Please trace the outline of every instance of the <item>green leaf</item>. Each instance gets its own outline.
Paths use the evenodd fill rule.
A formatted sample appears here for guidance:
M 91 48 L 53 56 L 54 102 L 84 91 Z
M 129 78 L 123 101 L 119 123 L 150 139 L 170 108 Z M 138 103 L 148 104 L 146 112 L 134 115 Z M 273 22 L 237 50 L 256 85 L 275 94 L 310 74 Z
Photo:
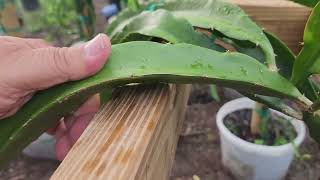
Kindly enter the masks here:
M 212 84 L 211 86 L 210 84 L 210 93 L 212 97 L 212 99 L 213 97 L 215 101 L 220 102 L 220 98 L 218 93 L 217 86 Z
M 261 121 L 260 124 L 260 134 L 261 138 L 265 140 L 269 139 L 270 135 L 269 131 L 268 130 L 268 125 L 270 121 L 271 112 L 269 108 L 265 106 L 263 106 L 260 108 L 255 109 L 255 110 L 259 115 Z
M 179 18 L 184 18 L 190 22 L 194 27 L 198 27 L 206 29 L 213 29 L 217 30 L 227 36 L 239 40 L 249 41 L 257 46 L 261 47 L 265 55 L 266 62 L 271 66 L 271 69 L 275 70 L 275 59 L 272 47 L 267 38 L 264 34 L 261 28 L 252 21 L 245 13 L 241 8 L 233 4 L 219 0 L 199 0 L 195 1 L 191 0 L 168 0 L 163 3 L 159 4 L 157 8 L 169 10 L 173 15 Z M 136 17 L 138 13 L 131 12 L 131 17 L 128 9 L 126 13 L 119 16 L 120 17 L 117 21 L 112 23 L 107 29 L 107 33 L 111 38 L 117 33 L 121 32 L 126 25 L 133 21 Z
M 295 56 L 291 50 L 279 39 L 272 34 L 267 32 L 265 32 L 266 35 L 271 43 L 276 55 L 276 62 L 277 66 L 279 69 L 279 73 L 283 76 L 288 79 L 291 79 L 291 76 L 295 60 Z M 318 99 L 319 98 L 320 86 L 317 86 L 318 82 L 317 84 L 314 80 L 307 79 L 309 80 L 303 82 L 303 85 L 300 86 L 299 90 L 308 98 L 312 101 L 314 101 Z
M 316 4 L 320 1 L 318 0 L 290 0 L 300 4 L 310 7 L 312 7 L 312 8 L 316 6 Z
M 254 144 L 263 145 L 264 144 L 264 140 L 262 139 L 255 139 L 254 142 Z
M 128 8 L 134 11 L 136 11 L 140 10 L 140 6 L 138 0 L 128 0 L 128 5 L 127 3 Z
M 278 146 L 286 144 L 290 143 L 289 142 L 284 136 L 279 136 L 277 137 L 276 138 L 274 144 L 274 146 Z
M 14 115 L 0 121 L 0 164 L 2 164 L 21 151 L 27 145 L 50 127 L 51 127 L 62 117 L 77 109 L 81 103 L 85 101 L 88 97 L 107 88 L 112 88 L 131 83 L 157 82 L 180 83 L 218 83 L 225 86 L 250 92 L 275 96 L 301 99 L 302 95 L 290 82 L 275 72 L 269 70 L 262 64 L 248 56 L 237 53 L 222 53 L 204 48 L 186 44 L 167 45 L 151 42 L 131 42 L 112 46 L 112 52 L 108 62 L 100 72 L 95 75 L 81 81 L 71 82 L 39 92 Z
M 103 105 L 111 98 L 112 94 L 112 90 L 107 88 L 105 90 L 101 90 L 100 95 L 100 104 Z
M 170 11 L 177 17 L 186 18 L 193 26 L 208 29 L 213 29 L 217 30 L 227 36 L 239 40 L 247 40 L 261 47 L 266 57 L 266 63 L 272 66 L 275 64 L 275 59 L 272 47 L 267 38 L 264 34 L 261 28 L 250 19 L 241 8 L 231 3 L 220 0 L 196 0 L 198 1 L 190 0 L 167 0 L 163 6 L 160 7 Z M 272 67 L 272 69 L 276 69 L 276 67 Z
M 237 51 L 238 52 L 245 54 L 258 60 L 259 62 L 264 63 L 266 62 L 264 53 L 262 51 L 260 47 L 261 46 L 257 46 L 252 43 L 243 41 L 235 40 L 236 39 L 230 40 L 232 39 L 222 38 L 225 39 L 225 42 L 228 43 L 234 47 Z
M 320 111 L 319 111 L 312 113 L 308 112 L 304 112 L 303 116 L 303 120 L 306 124 L 308 126 L 309 132 L 311 136 L 316 142 L 320 143 L 320 130 L 319 132 L 320 126 Z
M 314 102 L 320 99 L 319 94 L 320 96 L 320 86 L 318 82 L 317 82 L 313 79 L 309 78 L 300 85 L 302 86 L 299 86 L 299 89 L 304 95 L 305 96 L 313 102 Z
M 274 35 L 272 33 L 264 31 L 265 34 L 269 40 L 274 50 L 276 57 L 276 64 L 279 70 L 279 73 L 286 78 L 289 79 L 291 78 L 292 71 L 295 60 L 296 57 L 295 57 L 294 53 L 290 50 L 288 46 Z
M 118 31 L 122 31 L 123 27 L 124 27 L 129 23 L 131 22 L 132 18 L 138 15 L 139 13 L 140 12 L 136 12 L 129 9 L 126 9 L 122 11 L 117 15 L 116 19 L 109 24 L 107 25 L 106 30 L 105 30 L 108 35 L 112 38 Z
M 265 32 L 266 35 L 271 43 L 276 55 L 276 63 L 279 70 L 278 72 L 284 77 L 289 80 L 291 77 L 292 70 L 295 59 L 295 56 L 289 48 L 280 40 L 272 34 L 267 32 Z M 247 93 L 248 92 L 241 92 L 241 94 L 245 95 L 251 99 L 266 105 L 271 108 L 298 119 L 302 119 L 302 113 L 297 111 L 293 109 L 282 101 L 280 98 L 264 96 L 255 94 L 255 95 Z M 251 49 L 253 50 L 251 54 L 257 54 L 255 55 L 259 57 L 260 52 L 258 52 L 262 50 L 258 49 Z M 308 98 L 310 98 L 309 94 L 313 94 L 313 90 L 311 93 L 311 89 L 306 89 L 305 94 Z M 242 46 L 240 50 L 240 52 L 244 53 L 250 55 L 250 54 L 248 54 L 246 48 Z M 235 47 L 238 49 L 239 44 Z
M 224 50 L 216 45 L 210 38 L 205 35 L 195 32 L 192 26 L 189 22 L 184 19 L 174 17 L 171 13 L 165 10 L 159 10 L 152 12 L 145 12 L 133 18 L 131 22 L 126 25 L 121 32 L 116 33 L 116 34 L 112 39 L 113 44 L 131 41 L 141 40 L 143 39 L 142 35 L 147 36 L 160 38 L 167 41 L 171 43 L 186 43 L 217 50 L 224 51 Z
M 312 12 L 307 23 L 304 33 L 304 46 L 302 50 L 299 54 L 294 65 L 292 77 L 292 82 L 299 85 L 303 84 L 303 81 L 306 81 L 310 75 L 316 73 L 320 73 L 320 27 L 320 3 L 318 3 Z
M 286 104 L 279 98 L 266 96 L 254 94 L 255 95 L 251 94 L 241 91 L 243 92 L 239 92 L 242 94 L 253 100 L 268 106 L 270 108 L 278 111 L 288 115 L 297 119 L 302 119 L 302 112 L 297 111 Z
M 264 33 L 268 39 L 271 44 L 276 56 L 276 64 L 278 68 L 280 74 L 288 79 L 290 79 L 292 72 L 293 65 L 295 60 L 295 56 L 291 50 L 289 49 L 287 45 L 271 33 L 264 31 Z M 252 57 L 256 59 L 260 62 L 263 63 L 265 62 L 265 58 L 263 53 L 260 47 L 255 45 L 248 41 L 241 41 L 236 39 L 232 39 L 227 37 L 219 32 L 214 32 L 215 36 L 225 42 L 233 46 L 237 51 L 238 52 L 245 54 Z

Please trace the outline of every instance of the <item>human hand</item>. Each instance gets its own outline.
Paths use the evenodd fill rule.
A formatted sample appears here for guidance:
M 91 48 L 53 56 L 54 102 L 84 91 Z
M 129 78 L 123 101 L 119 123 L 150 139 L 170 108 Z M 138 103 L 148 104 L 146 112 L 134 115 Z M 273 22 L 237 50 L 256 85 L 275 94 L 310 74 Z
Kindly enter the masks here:
M 55 85 L 70 81 L 78 80 L 92 75 L 99 71 L 105 63 L 111 51 L 111 45 L 108 37 L 104 34 L 100 34 L 92 40 L 88 42 L 74 47 L 66 48 L 60 48 L 52 47 L 43 40 L 33 39 L 26 39 L 4 36 L 0 37 L 0 119 L 13 115 L 31 98 L 33 94 L 40 90 L 46 89 Z M 57 159 L 62 160 L 75 142 L 80 136 L 98 109 L 99 107 L 99 98 L 97 95 L 92 97 L 86 102 L 75 112 L 73 116 L 61 121 L 56 127 L 49 131 L 54 134 L 57 139 L 56 148 Z

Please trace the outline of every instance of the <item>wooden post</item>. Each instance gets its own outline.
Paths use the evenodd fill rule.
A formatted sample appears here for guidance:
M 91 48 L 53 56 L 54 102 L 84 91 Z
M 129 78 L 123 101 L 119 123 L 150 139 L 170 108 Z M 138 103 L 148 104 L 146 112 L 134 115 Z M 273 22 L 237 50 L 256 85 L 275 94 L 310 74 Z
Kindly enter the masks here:
M 305 25 L 309 16 L 311 12 L 310 8 L 300 5 L 290 1 L 280 0 L 231 0 L 231 2 L 237 4 L 258 24 L 276 35 L 283 41 L 292 49 L 294 53 L 298 53 L 302 47 L 300 42 L 303 42 L 303 34 Z
M 127 180 L 133 179 L 142 180 L 161 180 L 168 179 L 175 152 L 180 129 L 182 122 L 189 94 L 189 87 L 185 85 L 158 85 L 154 86 L 123 87 L 115 92 L 113 99 L 106 104 L 95 117 L 88 127 L 51 178 L 53 180 L 59 180 L 63 179 L 70 180 L 87 179 L 104 180 L 108 179 Z

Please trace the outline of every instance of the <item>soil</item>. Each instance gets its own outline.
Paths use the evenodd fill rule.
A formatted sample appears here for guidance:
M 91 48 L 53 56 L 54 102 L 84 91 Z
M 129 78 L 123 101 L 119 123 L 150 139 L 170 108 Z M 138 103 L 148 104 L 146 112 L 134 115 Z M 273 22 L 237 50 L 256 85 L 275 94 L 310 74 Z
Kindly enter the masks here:
M 229 90 L 219 88 L 221 98 L 222 102 L 214 102 L 208 93 L 209 87 L 200 85 L 194 85 L 187 110 L 176 153 L 174 164 L 170 178 L 172 180 L 195 180 L 199 178 L 202 180 L 234 180 L 233 176 L 221 165 L 221 156 L 219 135 L 215 122 L 215 117 L 218 110 L 222 104 L 230 100 L 231 95 Z M 58 166 L 58 162 L 50 160 L 39 160 L 30 158 L 20 155 L 17 159 L 12 161 L 7 168 L 0 171 L 0 180 L 47 180 Z M 308 161 L 294 161 L 285 180 L 319 180 L 320 176 L 320 150 L 318 146 L 309 136 L 301 146 L 301 153 L 308 153 L 313 157 Z
M 286 144 L 292 142 L 296 138 L 297 134 L 292 124 L 288 120 L 284 119 L 279 116 L 275 114 L 270 112 L 269 117 L 265 120 L 261 121 L 267 121 L 266 131 L 261 135 L 252 134 L 250 129 L 252 110 L 250 109 L 244 109 L 242 110 L 236 111 L 226 116 L 224 120 L 224 125 L 235 135 L 246 141 L 253 143 L 257 140 L 261 140 L 261 144 L 272 146 L 275 145 L 279 145 Z

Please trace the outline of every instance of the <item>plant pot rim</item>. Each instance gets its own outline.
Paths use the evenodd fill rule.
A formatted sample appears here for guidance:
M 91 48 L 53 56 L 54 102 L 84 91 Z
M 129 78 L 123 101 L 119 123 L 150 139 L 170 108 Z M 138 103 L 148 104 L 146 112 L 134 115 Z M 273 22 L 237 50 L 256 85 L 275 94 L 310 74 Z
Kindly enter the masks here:
M 216 121 L 219 130 L 220 136 L 222 132 L 224 136 L 228 139 L 236 143 L 241 146 L 245 147 L 247 150 L 254 151 L 258 151 L 262 152 L 262 151 L 270 153 L 278 153 L 283 151 L 287 151 L 289 149 L 293 147 L 291 143 L 286 144 L 277 146 L 260 145 L 249 142 L 246 141 L 235 135 L 231 132 L 229 130 L 224 124 L 223 121 L 227 114 L 229 114 L 238 110 L 245 109 L 252 109 L 254 106 L 255 102 L 249 99 L 249 98 L 243 97 L 245 98 L 239 98 L 228 102 L 223 105 L 219 110 L 217 114 Z M 288 120 L 291 119 L 290 121 L 294 127 L 297 133 L 297 137 L 293 141 L 295 145 L 299 146 L 303 141 L 305 137 L 306 131 L 306 127 L 303 121 L 295 119 L 275 110 L 271 111 L 283 117 Z M 226 110 L 233 106 L 238 106 L 237 108 L 233 108 L 233 110 Z M 227 111 L 229 112 L 224 112 Z

